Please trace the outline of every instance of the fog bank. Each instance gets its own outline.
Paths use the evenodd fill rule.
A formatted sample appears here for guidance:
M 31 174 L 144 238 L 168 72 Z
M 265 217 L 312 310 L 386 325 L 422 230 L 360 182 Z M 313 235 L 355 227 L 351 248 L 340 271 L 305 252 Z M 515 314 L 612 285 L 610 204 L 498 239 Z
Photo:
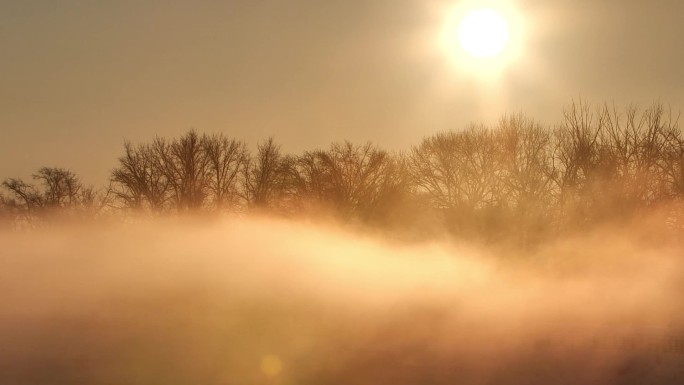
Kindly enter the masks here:
M 123 225 L 92 224 L 0 233 L 0 384 L 389 384 L 666 384 L 684 381 L 684 322 L 681 295 L 684 287 L 681 243 L 647 243 L 629 231 L 598 230 L 590 235 L 577 235 L 547 243 L 528 255 L 497 248 L 438 241 L 410 243 L 365 236 L 333 225 L 261 218 L 202 220 L 145 220 Z

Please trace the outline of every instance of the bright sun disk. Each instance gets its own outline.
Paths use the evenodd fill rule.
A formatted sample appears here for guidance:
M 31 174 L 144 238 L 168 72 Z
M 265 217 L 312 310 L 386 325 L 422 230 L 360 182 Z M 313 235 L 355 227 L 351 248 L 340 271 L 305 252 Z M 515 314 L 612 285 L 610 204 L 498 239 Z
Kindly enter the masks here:
M 496 56 L 504 50 L 509 39 L 509 29 L 507 21 L 500 14 L 494 10 L 486 8 L 471 11 L 465 15 L 460 24 L 458 30 L 459 43 L 464 50 L 471 55 L 478 58 L 488 58 Z

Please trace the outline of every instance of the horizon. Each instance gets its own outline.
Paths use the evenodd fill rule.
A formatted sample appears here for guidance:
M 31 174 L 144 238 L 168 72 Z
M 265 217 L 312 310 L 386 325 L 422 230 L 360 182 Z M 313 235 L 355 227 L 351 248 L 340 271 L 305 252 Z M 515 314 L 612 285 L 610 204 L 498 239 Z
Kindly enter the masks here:
M 376 142 L 370 140 L 362 141 L 354 141 L 344 138 L 337 140 L 332 140 L 324 144 L 309 148 L 303 148 L 296 152 L 288 150 L 284 144 L 288 141 L 280 141 L 280 137 L 274 135 L 262 138 L 256 138 L 254 142 L 248 142 L 239 137 L 232 136 L 230 132 L 220 130 L 208 131 L 193 127 L 180 132 L 175 136 L 168 137 L 163 135 L 155 134 L 150 137 L 133 140 L 129 138 L 122 138 L 118 147 L 118 152 L 110 161 L 109 165 L 103 164 L 101 169 L 97 170 L 96 175 L 79 174 L 79 167 L 67 167 L 57 162 L 49 162 L 41 165 L 20 175 L 0 175 L 3 179 L 16 178 L 30 181 L 37 170 L 43 167 L 59 168 L 74 172 L 84 184 L 98 189 L 105 186 L 109 183 L 114 165 L 119 161 L 126 143 L 137 145 L 149 143 L 158 138 L 165 139 L 173 139 L 193 131 L 205 135 L 213 135 L 218 134 L 245 144 L 250 152 L 256 151 L 258 146 L 271 139 L 275 140 L 275 144 L 287 155 L 297 156 L 306 152 L 324 150 L 328 149 L 330 145 L 348 142 L 357 145 L 371 144 L 394 154 L 408 153 L 419 146 L 421 142 L 432 136 L 450 132 L 457 132 L 466 130 L 472 127 L 483 127 L 496 130 L 502 120 L 514 116 L 520 116 L 538 123 L 548 130 L 553 131 L 563 124 L 563 115 L 567 109 L 575 105 L 584 106 L 588 108 L 587 112 L 598 115 L 603 108 L 609 108 L 618 114 L 620 118 L 625 118 L 628 110 L 633 109 L 641 113 L 657 105 L 664 109 L 664 115 L 680 129 L 679 122 L 682 110 L 677 110 L 673 106 L 656 99 L 650 103 L 643 105 L 632 103 L 620 106 L 606 102 L 593 104 L 585 99 L 573 99 L 560 110 L 558 120 L 554 122 L 542 121 L 522 111 L 503 113 L 496 118 L 489 122 L 479 121 L 481 122 L 472 121 L 460 127 L 433 132 L 417 139 L 413 142 L 404 144 L 404 147 L 388 146 L 384 143 Z

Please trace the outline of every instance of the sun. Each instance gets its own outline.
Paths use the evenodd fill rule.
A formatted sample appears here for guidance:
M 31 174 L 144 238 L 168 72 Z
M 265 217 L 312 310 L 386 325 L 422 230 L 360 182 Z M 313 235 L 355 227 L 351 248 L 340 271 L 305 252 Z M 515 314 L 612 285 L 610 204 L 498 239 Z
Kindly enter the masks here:
M 481 8 L 469 11 L 462 19 L 458 28 L 458 40 L 462 49 L 474 57 L 479 58 L 489 58 L 497 56 L 505 49 L 510 37 L 508 23 L 502 15 L 493 9 L 487 8 Z

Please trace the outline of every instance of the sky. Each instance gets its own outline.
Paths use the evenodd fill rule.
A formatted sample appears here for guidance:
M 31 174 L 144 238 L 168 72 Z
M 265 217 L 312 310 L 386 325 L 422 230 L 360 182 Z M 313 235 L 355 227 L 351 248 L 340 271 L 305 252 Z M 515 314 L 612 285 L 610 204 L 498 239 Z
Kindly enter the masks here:
M 389 150 L 405 150 L 435 132 L 464 129 L 471 122 L 491 124 L 504 114 L 522 112 L 549 125 L 559 121 L 563 107 L 573 100 L 647 106 L 658 99 L 678 113 L 684 106 L 684 2 L 676 0 L 345 0 L 162 0 L 0 0 L 0 177 L 27 177 L 41 166 L 65 167 L 79 174 L 86 183 L 104 184 L 122 152 L 124 140 L 143 143 L 157 136 L 175 137 L 192 128 L 204 133 L 220 132 L 253 145 L 272 135 L 285 151 L 294 153 L 328 146 L 332 141 L 374 142 Z M 492 5 L 506 8 L 511 26 L 511 52 L 492 68 L 470 63 L 444 46 L 442 35 L 453 23 L 454 9 Z

